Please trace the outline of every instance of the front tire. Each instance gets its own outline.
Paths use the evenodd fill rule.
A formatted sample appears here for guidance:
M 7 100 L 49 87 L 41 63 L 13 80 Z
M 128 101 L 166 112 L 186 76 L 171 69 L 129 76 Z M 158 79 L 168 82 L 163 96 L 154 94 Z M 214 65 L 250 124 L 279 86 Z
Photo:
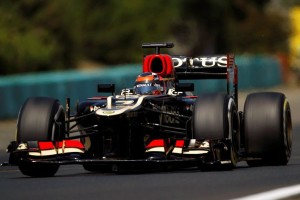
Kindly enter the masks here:
M 25 102 L 21 109 L 18 117 L 17 132 L 17 141 L 18 143 L 30 141 L 55 141 L 64 139 L 65 127 L 65 118 L 64 111 L 62 106 L 57 99 L 54 99 L 46 97 L 35 97 L 33 98 L 28 98 Z
M 63 108 L 57 99 L 54 99 L 46 97 L 36 97 L 32 98 L 28 98 L 24 104 L 21 109 L 18 117 L 17 132 L 17 143 L 19 144 L 24 142 L 33 141 L 58 141 L 64 139 L 65 127 L 65 117 Z M 36 177 L 47 176 L 53 176 L 57 171 L 60 165 L 54 164 L 39 164 L 25 161 L 21 160 L 18 165 L 20 170 L 24 175 Z
M 221 140 L 230 139 L 230 145 L 229 154 L 230 164 L 224 164 L 224 167 L 229 168 L 235 168 L 238 161 L 239 139 L 239 118 L 236 106 L 234 101 L 229 95 L 220 93 L 221 94 L 206 94 L 198 97 L 198 98 L 194 105 L 193 122 L 193 138 L 201 140 Z
M 59 165 L 57 164 L 40 164 L 23 161 L 20 161 L 18 165 L 19 169 L 21 172 L 23 174 L 27 176 L 36 177 L 51 177 L 55 175 L 59 168 Z

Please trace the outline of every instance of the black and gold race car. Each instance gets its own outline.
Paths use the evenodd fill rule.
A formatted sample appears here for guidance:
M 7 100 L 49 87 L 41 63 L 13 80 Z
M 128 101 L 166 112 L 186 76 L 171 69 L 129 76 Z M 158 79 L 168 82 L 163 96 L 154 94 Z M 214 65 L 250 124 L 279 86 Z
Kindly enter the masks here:
M 292 141 L 292 134 L 291 113 L 289 103 L 285 95 L 281 93 L 269 92 L 252 93 L 247 96 L 242 112 L 238 110 L 238 69 L 233 55 L 222 55 L 197 57 L 175 56 L 160 53 L 161 48 L 173 48 L 173 43 L 145 43 L 142 48 L 155 48 L 155 53 L 144 56 L 141 74 L 136 77 L 135 84 L 130 88 L 126 88 L 115 95 L 115 84 L 98 84 L 98 92 L 103 95 L 89 98 L 82 102 L 77 103 L 76 110 L 71 112 L 70 99 L 67 98 L 65 107 L 56 99 L 48 97 L 34 97 L 28 98 L 21 108 L 18 118 L 16 141 L 11 142 L 8 148 L 10 155 L 9 164 L 16 164 L 24 175 L 36 177 L 41 176 L 54 176 L 60 165 L 73 164 L 81 164 L 87 171 L 112 171 L 116 172 L 124 170 L 158 170 L 188 167 L 231 169 L 235 167 L 239 161 L 246 161 L 250 166 L 265 165 L 286 165 L 291 155 Z M 195 96 L 193 92 L 196 85 L 191 81 L 200 79 L 226 79 L 226 90 L 222 93 L 206 93 Z

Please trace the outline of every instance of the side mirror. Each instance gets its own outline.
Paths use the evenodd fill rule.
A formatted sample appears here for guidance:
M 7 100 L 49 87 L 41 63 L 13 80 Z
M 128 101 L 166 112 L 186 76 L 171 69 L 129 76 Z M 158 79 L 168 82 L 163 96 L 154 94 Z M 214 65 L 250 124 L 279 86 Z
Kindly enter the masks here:
M 176 83 L 175 86 L 175 91 L 181 92 L 185 92 L 188 91 L 193 92 L 194 90 L 194 83 Z
M 113 96 L 115 93 L 115 84 L 98 84 L 97 92 L 98 91 L 100 93 L 111 93 Z

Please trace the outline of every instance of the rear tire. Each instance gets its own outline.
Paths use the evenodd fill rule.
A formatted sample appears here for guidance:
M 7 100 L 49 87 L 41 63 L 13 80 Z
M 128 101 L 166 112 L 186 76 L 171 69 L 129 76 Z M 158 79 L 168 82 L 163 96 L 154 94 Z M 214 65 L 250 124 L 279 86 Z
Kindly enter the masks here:
M 194 138 L 202 140 L 213 139 L 220 139 L 220 140 L 229 138 L 231 142 L 230 155 L 229 154 L 230 163 L 222 165 L 227 169 L 236 167 L 238 161 L 239 139 L 239 118 L 236 106 L 234 101 L 228 94 L 207 94 L 199 96 L 197 100 L 194 105 L 193 122 L 193 128 Z
M 273 92 L 266 92 L 264 93 L 254 93 L 247 96 L 244 108 L 244 122 L 245 148 L 247 157 L 257 158 L 259 160 L 251 160 L 247 161 L 249 166 L 272 165 L 286 165 L 288 162 L 291 155 L 292 143 L 292 127 L 290 106 L 284 94 Z
M 18 117 L 17 132 L 17 143 L 19 144 L 24 142 L 33 141 L 58 141 L 64 139 L 65 127 L 65 117 L 63 108 L 57 99 L 54 99 L 46 97 L 36 97 L 32 98 L 28 98 L 24 104 L 21 109 Z M 53 176 L 57 171 L 60 165 L 56 164 L 40 164 L 29 162 L 23 161 L 19 161 L 19 167 L 20 171 L 25 175 L 36 177 L 47 176 Z

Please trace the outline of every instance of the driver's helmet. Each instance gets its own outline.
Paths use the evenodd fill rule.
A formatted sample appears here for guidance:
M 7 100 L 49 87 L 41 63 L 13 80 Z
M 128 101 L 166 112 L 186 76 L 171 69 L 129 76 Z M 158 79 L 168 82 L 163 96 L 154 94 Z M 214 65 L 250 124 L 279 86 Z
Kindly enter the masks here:
M 150 72 L 146 72 L 139 75 L 138 76 L 136 79 L 135 85 L 134 86 L 135 92 L 136 94 L 147 95 L 158 95 L 163 93 L 164 91 L 164 87 L 162 86 L 163 80 L 162 82 L 162 78 L 155 73 Z

